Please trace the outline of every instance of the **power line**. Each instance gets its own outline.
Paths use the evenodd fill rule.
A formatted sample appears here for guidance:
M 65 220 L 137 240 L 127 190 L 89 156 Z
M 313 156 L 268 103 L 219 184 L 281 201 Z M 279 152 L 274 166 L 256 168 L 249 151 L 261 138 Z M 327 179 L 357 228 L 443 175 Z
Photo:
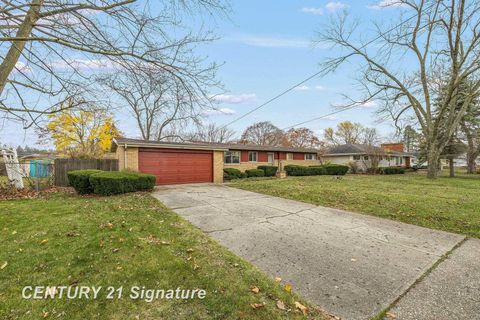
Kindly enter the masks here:
M 254 112 L 270 103 L 284 95 L 293 90 L 297 87 L 307 82 L 321 73 L 325 70 L 321 70 L 311 75 L 307 78 L 298 83 L 293 86 L 292 86 L 260 105 L 228 123 L 221 128 L 227 127 L 232 124 L 244 118 Z
M 342 112 L 347 110 L 352 109 L 359 106 L 360 105 L 350 105 L 352 106 L 345 107 L 340 109 L 321 116 L 316 117 L 290 126 L 284 128 L 281 130 L 287 130 L 295 127 L 301 125 L 311 122 L 328 117 L 329 116 Z
M 296 84 L 283 91 L 279 94 L 268 100 L 262 104 L 244 114 L 233 120 L 221 127 L 221 129 L 225 128 L 234 123 L 242 119 L 256 111 L 262 108 L 286 94 L 294 89 L 324 72 L 329 68 L 325 67 L 319 71 L 309 76 L 303 80 Z M 378 36 L 359 47 L 358 50 L 364 49 L 365 47 L 382 38 L 387 33 L 392 31 L 401 26 L 407 22 L 417 17 L 415 14 L 391 28 L 386 31 L 379 34 Z M 328 116 L 334 114 L 356 107 L 356 105 L 341 109 L 326 115 L 305 121 L 295 125 L 299 125 L 317 120 Z M 426 10 L 433 8 L 433 6 L 436 4 L 434 3 Z M 295 126 L 290 126 L 290 128 Z

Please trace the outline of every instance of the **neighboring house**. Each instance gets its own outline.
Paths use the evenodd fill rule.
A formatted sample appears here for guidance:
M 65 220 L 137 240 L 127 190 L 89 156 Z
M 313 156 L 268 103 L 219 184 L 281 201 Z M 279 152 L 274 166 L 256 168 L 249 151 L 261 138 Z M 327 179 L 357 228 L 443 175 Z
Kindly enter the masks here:
M 321 164 L 317 157 L 318 150 L 314 149 L 293 148 L 253 145 L 206 143 L 185 143 L 161 142 L 121 138 L 113 139 L 112 151 L 116 153 L 120 170 L 126 169 L 153 174 L 157 177 L 157 184 L 199 183 L 204 182 L 223 182 L 223 168 L 236 168 L 242 171 L 255 168 L 261 165 L 270 165 L 282 168 L 288 164 L 311 165 Z
M 322 155 L 323 162 L 328 162 L 336 164 L 348 165 L 352 162 L 356 163 L 361 171 L 364 171 L 371 166 L 373 157 L 375 157 L 379 167 L 389 167 L 393 166 L 410 167 L 413 155 L 403 151 L 403 144 L 399 143 L 393 144 L 382 144 L 381 147 L 356 144 L 347 144 L 331 147 L 326 154 Z
M 55 154 L 29 154 L 31 155 L 26 155 L 19 158 L 20 165 L 22 169 L 22 175 L 25 177 L 36 177 L 40 178 L 52 176 L 53 172 L 53 165 L 54 159 L 58 156 Z

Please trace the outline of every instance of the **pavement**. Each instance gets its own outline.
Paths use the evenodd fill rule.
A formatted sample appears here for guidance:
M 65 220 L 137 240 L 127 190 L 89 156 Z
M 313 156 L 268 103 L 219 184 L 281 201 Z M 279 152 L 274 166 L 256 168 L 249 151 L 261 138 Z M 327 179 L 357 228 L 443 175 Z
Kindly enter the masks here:
M 225 185 L 202 184 L 157 187 L 153 195 L 169 207 L 233 252 L 254 264 L 272 277 L 281 277 L 283 282 L 292 284 L 296 292 L 326 311 L 343 319 L 368 319 L 388 308 L 390 318 L 411 320 L 448 319 L 480 319 L 480 267 L 480 240 L 467 239 L 460 235 L 429 229 L 375 217 L 323 207 L 232 188 Z

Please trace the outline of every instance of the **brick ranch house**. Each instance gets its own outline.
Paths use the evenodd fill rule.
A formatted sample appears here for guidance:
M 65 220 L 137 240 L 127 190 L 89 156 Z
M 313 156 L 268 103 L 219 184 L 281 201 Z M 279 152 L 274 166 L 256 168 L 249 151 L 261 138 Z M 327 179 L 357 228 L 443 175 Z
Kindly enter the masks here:
M 234 144 L 202 143 L 182 143 L 150 141 L 124 138 L 113 139 L 112 150 L 119 161 L 119 170 L 127 169 L 140 172 L 154 174 L 157 178 L 157 184 L 174 184 L 212 182 L 219 183 L 223 182 L 223 168 L 236 168 L 242 171 L 256 168 L 261 165 L 268 165 L 277 166 L 281 168 L 287 164 L 308 165 L 319 165 L 318 150 L 311 149 L 250 145 Z

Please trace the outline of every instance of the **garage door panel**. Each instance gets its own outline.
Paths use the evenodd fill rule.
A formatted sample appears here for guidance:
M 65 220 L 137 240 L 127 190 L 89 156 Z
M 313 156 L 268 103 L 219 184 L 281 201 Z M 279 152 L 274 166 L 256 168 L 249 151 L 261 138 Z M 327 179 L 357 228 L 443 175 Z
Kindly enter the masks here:
M 141 172 L 153 174 L 157 177 L 157 184 L 199 183 L 202 182 L 213 182 L 213 153 L 208 151 L 186 150 L 175 150 L 171 149 L 165 150 L 153 150 L 149 149 L 143 150 L 139 150 L 139 169 Z

